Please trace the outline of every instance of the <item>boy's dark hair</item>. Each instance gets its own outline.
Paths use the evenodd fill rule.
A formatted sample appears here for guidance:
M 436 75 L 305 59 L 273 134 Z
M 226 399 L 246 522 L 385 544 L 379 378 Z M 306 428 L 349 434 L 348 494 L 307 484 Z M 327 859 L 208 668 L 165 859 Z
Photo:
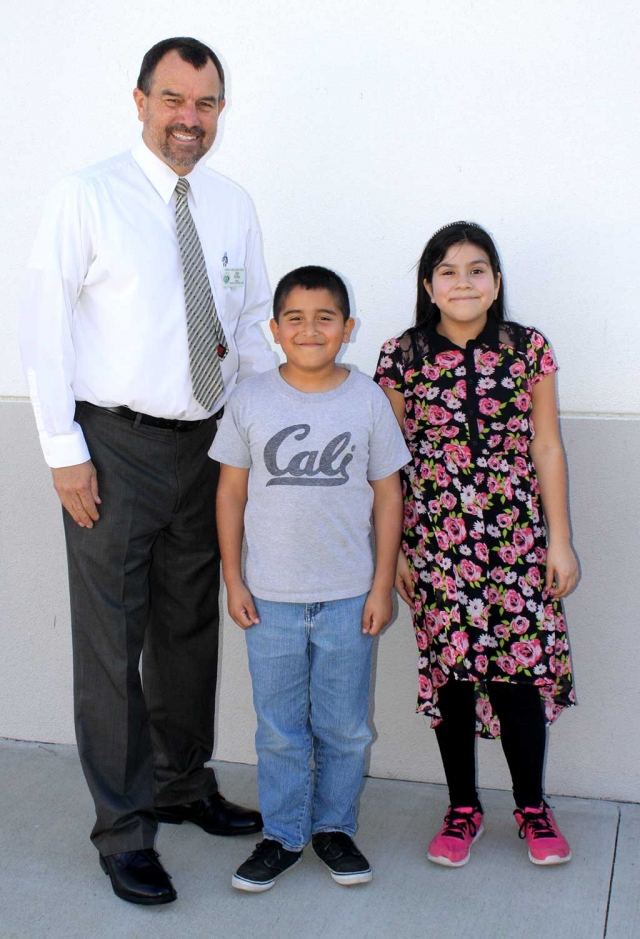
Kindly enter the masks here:
M 198 70 L 204 68 L 208 60 L 212 61 L 218 73 L 220 80 L 220 101 L 225 98 L 225 80 L 223 67 L 217 55 L 207 46 L 201 42 L 191 37 L 174 37 L 158 42 L 144 56 L 136 86 L 146 95 L 149 95 L 155 69 L 162 58 L 171 51 L 177 51 L 181 58 Z
M 424 286 L 424 280 L 431 284 L 435 267 L 442 261 L 450 247 L 457 244 L 468 243 L 475 245 L 487 254 L 494 276 L 501 274 L 501 265 L 497 249 L 490 235 L 476 223 L 464 221 L 458 221 L 449 224 L 435 232 L 428 241 L 417 266 L 417 279 L 416 326 L 429 326 L 440 321 L 440 311 L 432 301 Z M 488 316 L 500 322 L 506 320 L 504 278 L 502 275 L 497 298 L 488 310 Z
M 344 282 L 339 275 L 329 269 L 319 266 L 304 266 L 291 271 L 280 280 L 275 291 L 273 301 L 273 317 L 277 323 L 291 291 L 298 287 L 309 290 L 324 289 L 330 293 L 344 318 L 345 322 L 350 318 L 350 304 L 347 290 Z

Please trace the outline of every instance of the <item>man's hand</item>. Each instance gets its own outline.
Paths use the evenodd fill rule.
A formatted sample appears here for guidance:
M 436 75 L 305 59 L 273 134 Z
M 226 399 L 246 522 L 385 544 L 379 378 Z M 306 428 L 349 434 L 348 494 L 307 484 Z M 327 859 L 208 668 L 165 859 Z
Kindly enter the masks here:
M 242 581 L 232 585 L 227 584 L 228 611 L 235 623 L 243 629 L 247 629 L 254 625 L 260 624 L 260 622 L 251 593 Z
M 362 632 L 373 636 L 377 635 L 388 623 L 392 615 L 392 611 L 391 590 L 378 589 L 374 586 L 369 593 L 366 600 L 363 613 L 362 624 Z
M 96 506 L 101 504 L 98 492 L 97 474 L 94 466 L 90 460 L 81 464 L 52 469 L 53 485 L 63 506 L 80 527 L 91 529 L 95 521 L 100 518 Z

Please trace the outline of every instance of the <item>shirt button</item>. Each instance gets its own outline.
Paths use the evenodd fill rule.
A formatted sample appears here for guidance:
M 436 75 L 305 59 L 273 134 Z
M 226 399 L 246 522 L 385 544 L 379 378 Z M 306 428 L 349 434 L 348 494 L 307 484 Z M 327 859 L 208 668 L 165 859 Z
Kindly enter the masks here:
M 479 442 L 477 438 L 473 438 L 471 441 L 471 445 L 475 447 L 477 446 Z

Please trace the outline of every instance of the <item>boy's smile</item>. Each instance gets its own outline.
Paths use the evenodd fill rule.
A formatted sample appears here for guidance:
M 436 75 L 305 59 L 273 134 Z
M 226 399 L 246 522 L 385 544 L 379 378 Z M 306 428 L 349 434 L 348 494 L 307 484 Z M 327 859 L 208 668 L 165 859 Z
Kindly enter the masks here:
M 335 360 L 344 342 L 348 342 L 355 323 L 352 318 L 345 319 L 331 292 L 325 289 L 310 289 L 295 287 L 288 295 L 277 322 L 272 318 L 270 326 L 275 342 L 281 345 L 287 361 L 283 369 L 283 377 L 286 370 L 291 377 L 304 373 L 307 379 L 315 378 L 323 380 L 332 378 L 336 367 Z

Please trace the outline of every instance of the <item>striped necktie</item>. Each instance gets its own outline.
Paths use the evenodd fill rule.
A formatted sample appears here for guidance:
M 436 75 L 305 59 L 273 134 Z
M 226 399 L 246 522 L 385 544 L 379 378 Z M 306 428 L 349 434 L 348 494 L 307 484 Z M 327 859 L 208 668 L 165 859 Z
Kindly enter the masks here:
M 190 370 L 194 397 L 203 408 L 210 411 L 224 389 L 218 347 L 226 345 L 224 334 L 218 316 L 207 273 L 201 243 L 188 204 L 189 182 L 182 176 L 176 184 L 176 223 L 178 240 L 183 269 Z

